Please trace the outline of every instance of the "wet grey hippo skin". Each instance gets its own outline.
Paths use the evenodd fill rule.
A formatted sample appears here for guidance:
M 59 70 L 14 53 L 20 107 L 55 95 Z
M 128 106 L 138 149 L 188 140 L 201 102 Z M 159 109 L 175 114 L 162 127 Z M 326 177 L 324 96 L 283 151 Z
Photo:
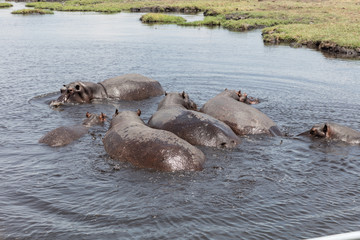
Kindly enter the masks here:
M 323 124 L 318 124 L 313 126 L 310 130 L 305 132 L 299 135 L 306 135 L 319 138 L 325 138 L 325 139 L 341 141 L 352 144 L 360 144 L 360 132 L 345 126 L 340 125 L 335 123 L 321 123 Z
M 86 116 L 88 118 L 83 121 L 82 125 L 68 126 L 63 126 L 55 129 L 49 132 L 40 139 L 38 143 L 43 143 L 48 145 L 52 147 L 58 147 L 67 145 L 83 136 L 83 135 L 87 133 L 90 127 L 101 124 L 105 121 L 106 116 L 102 113 L 101 115 L 87 113 Z
M 225 90 L 204 104 L 200 111 L 209 115 L 219 120 L 224 122 L 231 127 L 231 128 L 237 135 L 258 134 L 267 134 L 275 136 L 280 136 L 282 135 L 279 129 L 273 121 L 267 116 L 263 113 L 256 109 L 240 101 L 239 93 L 234 90 Z
M 159 130 L 148 127 L 140 118 L 138 113 L 130 111 L 124 111 L 122 112 L 116 112 L 112 119 L 110 127 L 103 139 L 105 149 L 109 156 L 115 159 L 129 162 L 136 167 L 147 168 L 164 171 L 195 170 L 202 170 L 205 159 L 204 154 L 198 149 L 179 137 L 172 133 L 164 130 Z
M 196 104 L 190 100 L 188 94 L 184 93 L 170 93 L 166 94 L 163 100 L 159 104 L 158 109 L 149 120 L 148 125 L 153 128 L 161 129 L 169 131 L 192 144 L 213 147 L 221 147 L 232 148 L 241 142 L 239 139 L 229 126 L 218 120 L 206 114 L 196 111 Z
M 156 96 L 162 95 L 164 91 L 159 82 L 139 74 L 128 74 L 117 77 L 108 79 L 100 83 L 84 82 L 74 82 L 66 85 L 60 90 L 61 96 L 56 100 L 51 102 L 50 106 L 57 106 L 66 103 L 90 103 L 94 99 L 101 99 L 114 98 L 122 100 L 140 100 Z

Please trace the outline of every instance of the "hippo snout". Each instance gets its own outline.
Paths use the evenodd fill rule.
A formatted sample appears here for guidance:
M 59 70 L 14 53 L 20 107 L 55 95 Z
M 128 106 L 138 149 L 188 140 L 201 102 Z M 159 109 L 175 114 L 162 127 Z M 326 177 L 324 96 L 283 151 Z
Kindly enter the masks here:
M 67 95 L 66 94 L 62 94 L 62 96 L 61 94 L 57 100 L 55 100 L 51 101 L 50 106 L 53 107 L 59 107 L 59 106 L 64 104 L 68 99 Z
M 58 100 L 53 100 L 55 101 L 51 101 L 50 106 L 53 107 L 60 107 L 58 106 L 63 105 L 63 103 L 61 102 L 56 101 Z

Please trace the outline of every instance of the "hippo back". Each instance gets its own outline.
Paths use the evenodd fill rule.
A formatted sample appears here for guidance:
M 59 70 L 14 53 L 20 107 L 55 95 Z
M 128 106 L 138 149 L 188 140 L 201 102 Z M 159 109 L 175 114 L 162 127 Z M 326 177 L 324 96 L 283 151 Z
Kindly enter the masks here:
M 221 147 L 232 148 L 241 142 L 239 139 L 231 129 L 231 128 L 222 122 L 206 114 L 190 110 L 178 108 L 168 108 L 157 111 L 151 118 L 148 123 L 150 127 L 166 130 L 171 132 L 183 139 L 194 145 L 213 147 Z
M 48 145 L 52 147 L 57 147 L 64 146 L 78 139 L 88 132 L 88 128 L 84 126 L 80 125 L 75 125 L 77 126 L 63 126 L 55 129 L 49 132 L 45 135 L 39 140 L 39 143 L 43 143 Z
M 327 124 L 329 128 L 329 132 L 331 137 L 332 138 L 346 142 L 352 144 L 360 144 L 360 132 L 348 127 L 340 125 L 341 124 L 331 123 L 325 123 Z
M 142 168 L 147 168 L 165 171 L 192 170 L 202 170 L 202 166 L 205 160 L 205 156 L 201 151 L 184 140 L 178 137 L 174 134 L 167 131 L 154 129 L 146 126 L 143 122 L 139 123 L 139 118 L 132 120 L 127 117 L 124 121 L 117 121 L 117 124 L 113 124 L 103 139 L 104 146 L 107 153 L 113 158 L 120 160 L 129 162 L 135 166 Z M 128 114 L 126 111 L 119 114 Z
M 145 99 L 151 97 L 162 95 L 164 91 L 159 82 L 157 81 L 139 74 L 128 74 L 116 77 L 105 80 L 99 84 L 103 86 L 106 91 L 108 98 L 117 98 L 123 100 L 140 100 Z
M 227 124 L 237 135 L 258 134 L 262 134 L 281 135 L 280 131 L 274 122 L 267 116 L 263 113 L 257 109 L 244 103 L 240 102 L 229 96 L 224 94 L 220 94 L 209 100 L 209 101 L 202 107 L 200 111 L 209 115 Z

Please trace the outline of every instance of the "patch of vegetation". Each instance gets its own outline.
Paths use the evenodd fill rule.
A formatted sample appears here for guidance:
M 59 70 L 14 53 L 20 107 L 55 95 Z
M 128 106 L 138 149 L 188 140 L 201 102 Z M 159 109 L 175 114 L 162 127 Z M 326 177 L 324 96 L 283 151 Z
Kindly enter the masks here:
M 0 3 L 0 8 L 6 8 L 13 7 L 13 5 L 9 3 Z
M 22 10 L 17 10 L 12 12 L 12 14 L 21 14 L 25 15 L 36 14 L 54 14 L 53 12 L 49 10 L 35 9 L 20 9 Z
M 253 29 L 257 28 L 261 28 L 267 26 L 272 26 L 280 24 L 284 24 L 290 22 L 287 20 L 267 19 L 254 19 L 248 18 L 250 19 L 238 20 L 239 21 L 231 20 L 225 21 L 222 25 L 223 27 L 231 30 L 240 31 L 244 31 Z
M 164 14 L 154 13 L 149 13 L 144 15 L 139 19 L 144 23 L 167 23 L 182 24 L 186 22 L 186 20 L 182 17 Z
M 346 47 L 347 48 L 358 49 L 360 53 L 360 39 L 359 35 L 360 29 L 360 25 L 351 25 L 344 23 L 319 23 L 317 24 L 301 24 L 281 25 L 267 28 L 263 29 L 263 38 L 265 42 L 274 43 L 295 43 L 298 45 L 312 45 L 319 46 L 323 44 Z
M 100 3 L 94 4 L 85 4 L 69 5 L 63 2 L 64 3 L 56 2 L 35 2 L 31 3 L 27 3 L 26 6 L 29 7 L 34 7 L 37 9 L 48 9 L 54 11 L 66 11 L 87 12 L 95 12 L 114 13 L 121 12 L 122 8 L 119 7 L 115 5 L 109 4 Z

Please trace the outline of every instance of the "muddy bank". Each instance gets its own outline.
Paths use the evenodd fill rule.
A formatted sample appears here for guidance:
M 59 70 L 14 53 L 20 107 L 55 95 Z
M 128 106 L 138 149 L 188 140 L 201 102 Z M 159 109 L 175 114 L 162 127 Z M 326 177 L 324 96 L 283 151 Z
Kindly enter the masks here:
M 324 53 L 328 57 L 354 58 L 360 58 L 360 48 L 353 48 L 341 46 L 335 43 L 323 41 L 302 41 L 300 42 L 296 39 L 285 39 L 278 36 L 272 35 L 275 31 L 263 31 L 262 35 L 264 43 L 268 45 L 272 45 L 285 44 L 297 48 L 302 47 L 306 47 L 318 50 Z

